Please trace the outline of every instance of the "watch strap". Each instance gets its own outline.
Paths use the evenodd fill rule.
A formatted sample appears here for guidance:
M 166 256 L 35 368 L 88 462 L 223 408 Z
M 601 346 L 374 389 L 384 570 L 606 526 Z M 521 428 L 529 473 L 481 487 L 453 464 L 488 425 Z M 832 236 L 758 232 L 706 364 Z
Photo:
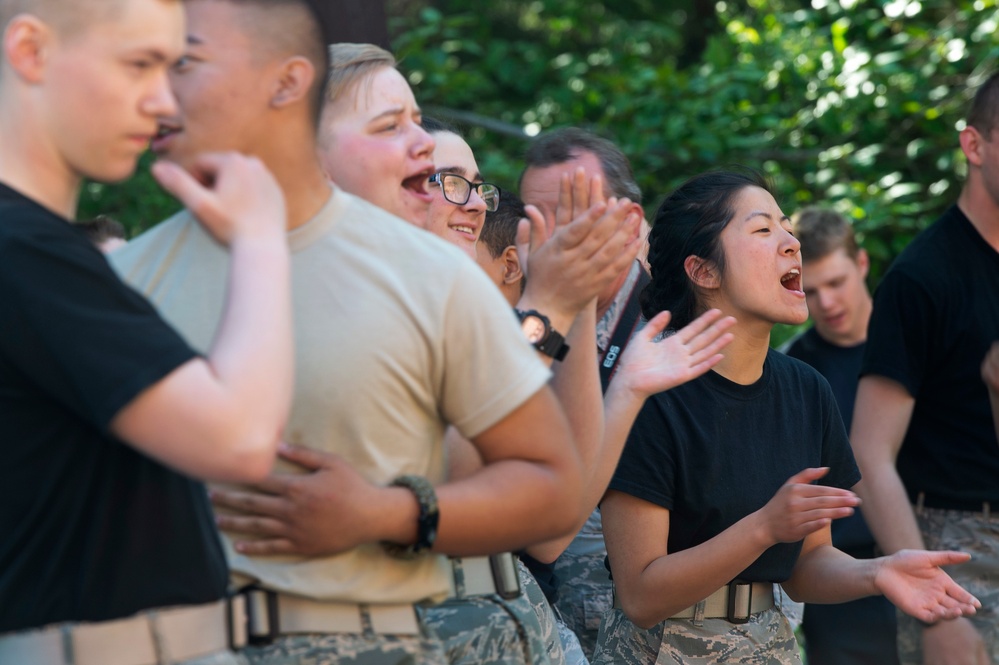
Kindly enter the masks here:
M 550 319 L 536 310 L 522 310 L 515 308 L 514 311 L 521 321 L 530 316 L 536 317 L 544 323 L 545 332 L 544 336 L 539 340 L 533 343 L 533 345 L 537 351 L 558 361 L 562 361 L 565 357 L 570 349 L 569 345 L 565 343 L 565 337 L 551 326 Z
M 429 480 L 424 477 L 416 475 L 402 475 L 393 480 L 390 486 L 404 487 L 412 492 L 416 498 L 419 506 L 419 514 L 417 524 L 417 534 L 415 542 L 409 545 L 387 542 L 382 543 L 383 548 L 392 556 L 405 559 L 412 559 L 431 549 L 436 539 L 439 519 L 439 509 L 435 490 Z

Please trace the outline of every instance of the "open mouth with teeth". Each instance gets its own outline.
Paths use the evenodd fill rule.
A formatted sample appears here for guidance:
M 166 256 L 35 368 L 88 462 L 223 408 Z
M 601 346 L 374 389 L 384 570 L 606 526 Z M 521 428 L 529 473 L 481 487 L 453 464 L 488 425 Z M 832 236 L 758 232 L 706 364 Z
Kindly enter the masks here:
M 465 234 L 474 238 L 475 234 L 475 229 L 471 227 L 463 225 L 454 225 L 449 227 L 452 230 L 460 233 Z
M 791 291 L 800 292 L 801 290 L 801 277 L 799 269 L 793 269 L 781 277 L 780 281 L 782 286 L 786 289 Z

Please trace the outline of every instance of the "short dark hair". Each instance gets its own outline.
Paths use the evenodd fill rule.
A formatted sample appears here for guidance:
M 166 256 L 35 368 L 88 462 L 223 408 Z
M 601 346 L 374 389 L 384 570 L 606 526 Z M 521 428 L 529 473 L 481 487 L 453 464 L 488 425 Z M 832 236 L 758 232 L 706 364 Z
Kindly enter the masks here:
M 520 179 L 521 187 L 526 170 L 533 167 L 542 168 L 566 162 L 579 156 L 583 152 L 591 152 L 600 162 L 607 191 L 611 196 L 628 198 L 632 201 L 640 204 L 642 200 L 641 190 L 635 180 L 629 160 L 613 142 L 580 128 L 568 127 L 550 131 L 542 134 L 531 142 L 525 155 L 526 165 Z
M 999 119 L 999 70 L 991 74 L 979 87 L 974 97 L 966 119 L 967 125 L 972 126 L 988 140 Z
M 746 187 L 758 187 L 772 193 L 772 188 L 767 180 L 756 171 L 746 169 L 738 171 L 714 171 L 701 174 L 688 180 L 663 200 L 653 217 L 650 238 L 649 264 L 653 281 L 642 291 L 640 298 L 643 313 L 648 320 L 666 309 L 671 312 L 671 327 L 678 329 L 684 327 L 702 313 L 703 308 L 699 291 L 687 274 L 684 264 L 688 256 L 696 256 L 711 262 L 719 273 L 724 273 L 725 259 L 719 236 L 735 215 L 734 199 Z
M 484 225 L 479 239 L 488 249 L 493 259 L 498 258 L 510 246 L 516 243 L 517 228 L 520 220 L 525 217 L 524 203 L 514 194 L 504 191 L 501 194 L 497 210 L 493 212 L 486 212 Z
M 90 241 L 95 244 L 99 244 L 109 239 L 114 238 L 126 239 L 126 232 L 124 226 L 116 220 L 106 215 L 99 215 L 91 219 L 78 221 L 74 224 L 77 228 L 81 229 Z
M 801 245 L 802 261 L 809 261 L 822 259 L 840 249 L 844 250 L 851 259 L 856 260 L 859 250 L 852 227 L 848 219 L 836 211 L 818 207 L 807 207 L 798 214 L 793 224 L 794 232 Z

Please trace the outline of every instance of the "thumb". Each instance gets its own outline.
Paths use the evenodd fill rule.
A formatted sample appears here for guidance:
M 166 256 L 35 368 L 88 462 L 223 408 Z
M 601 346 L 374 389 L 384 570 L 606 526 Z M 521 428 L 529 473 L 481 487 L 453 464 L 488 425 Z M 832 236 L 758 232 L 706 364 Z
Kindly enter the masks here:
M 926 553 L 929 563 L 939 567 L 964 563 L 971 559 L 971 554 L 966 552 L 954 551 L 928 551 Z
M 183 203 L 186 207 L 190 208 L 207 197 L 207 192 L 204 186 L 193 176 L 176 163 L 164 160 L 158 160 L 151 167 L 151 173 L 156 180 L 165 190 Z
M 809 484 L 818 479 L 826 475 L 830 469 L 829 467 L 819 467 L 815 468 L 807 468 L 799 472 L 787 480 L 786 484 Z
M 284 459 L 299 465 L 304 468 L 313 471 L 329 467 L 333 460 L 334 456 L 330 454 L 303 446 L 290 444 L 283 442 L 278 447 L 278 454 Z

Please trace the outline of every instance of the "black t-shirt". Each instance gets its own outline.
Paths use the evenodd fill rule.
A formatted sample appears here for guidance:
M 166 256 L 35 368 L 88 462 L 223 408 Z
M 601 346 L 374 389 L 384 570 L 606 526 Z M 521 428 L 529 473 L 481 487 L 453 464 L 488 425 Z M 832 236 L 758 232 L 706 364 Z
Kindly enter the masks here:
M 678 552 L 702 544 L 766 504 L 790 477 L 806 468 L 826 466 L 832 468 L 820 483 L 843 488 L 852 487 L 860 478 L 841 418 L 827 382 L 811 367 L 771 349 L 767 356 L 761 378 L 749 386 L 736 384 L 713 372 L 647 400 L 632 430 L 610 487 L 671 510 L 668 552 Z M 736 578 L 748 581 L 784 581 L 789 577 L 801 549 L 801 541 L 771 547 Z
M 0 437 L 4 443 L 0 483 L 0 633 L 63 621 L 102 620 L 126 616 L 145 608 L 207 602 L 223 597 L 227 584 L 227 569 L 203 485 L 172 471 L 113 438 L 107 428 L 115 415 L 142 391 L 197 355 L 139 295 L 121 283 L 98 250 L 65 220 L 0 183 Z
M 913 414 L 897 459 L 897 468 L 912 502 L 920 491 L 938 500 L 962 502 L 999 501 L 999 450 L 987 390 L 979 371 L 991 343 L 999 339 L 999 253 L 989 246 L 958 207 L 952 206 L 943 216 L 911 242 L 887 272 L 875 294 L 862 373 L 882 376 L 898 382 L 915 398 Z
M 859 374 L 865 348 L 865 342 L 849 347 L 842 347 L 827 342 L 812 326 L 793 341 L 786 351 L 788 356 L 801 360 L 814 368 L 828 380 L 848 432 L 851 426 Z M 853 515 L 833 521 L 831 529 L 833 545 L 857 558 L 873 558 L 875 541 L 862 516 L 862 512 L 859 508 Z

